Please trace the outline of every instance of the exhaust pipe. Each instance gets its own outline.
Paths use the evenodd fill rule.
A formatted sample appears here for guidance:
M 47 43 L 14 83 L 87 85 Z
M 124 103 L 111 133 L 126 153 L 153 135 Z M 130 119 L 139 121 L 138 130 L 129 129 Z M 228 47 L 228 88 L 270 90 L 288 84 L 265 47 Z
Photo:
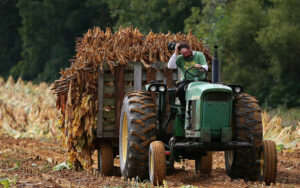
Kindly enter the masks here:
M 220 76 L 220 69 L 221 71 L 220 63 L 218 57 L 217 51 L 218 47 L 217 45 L 214 45 L 214 57 L 212 61 L 212 83 L 219 83 L 221 81 Z

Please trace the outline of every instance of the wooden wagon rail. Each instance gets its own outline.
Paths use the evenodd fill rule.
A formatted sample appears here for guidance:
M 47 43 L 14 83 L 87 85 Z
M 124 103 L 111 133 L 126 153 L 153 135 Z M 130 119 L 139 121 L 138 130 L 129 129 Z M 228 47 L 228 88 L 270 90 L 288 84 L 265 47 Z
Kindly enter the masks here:
M 178 77 L 178 72 L 166 68 L 167 63 L 160 62 L 158 63 L 153 63 L 152 66 L 147 69 L 143 67 L 142 63 L 131 63 L 127 66 L 123 65 L 119 65 L 114 67 L 114 75 L 109 71 L 110 67 L 106 66 L 103 67 L 104 70 L 102 75 L 100 68 L 98 71 L 98 106 L 97 137 L 100 138 L 117 138 L 119 134 L 119 127 L 120 115 L 123 101 L 125 93 L 136 90 L 144 90 L 146 84 L 151 82 L 153 80 L 165 83 L 170 87 L 175 86 L 175 83 Z M 108 106 L 113 106 L 113 109 L 107 112 L 104 109 Z M 112 121 L 107 121 L 108 118 Z

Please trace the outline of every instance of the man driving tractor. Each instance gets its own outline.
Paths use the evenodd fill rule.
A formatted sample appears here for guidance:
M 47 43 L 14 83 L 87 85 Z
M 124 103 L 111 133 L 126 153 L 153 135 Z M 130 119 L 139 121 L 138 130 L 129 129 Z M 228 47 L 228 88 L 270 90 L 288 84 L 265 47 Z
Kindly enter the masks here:
M 205 71 L 208 71 L 208 66 L 205 57 L 203 53 L 198 51 L 192 51 L 188 43 L 176 43 L 175 50 L 174 54 L 171 57 L 168 63 L 168 68 L 171 69 L 175 69 L 179 67 L 182 73 L 185 73 L 188 68 L 194 67 L 197 69 L 205 69 Z M 180 81 L 177 85 L 178 89 L 176 93 L 179 98 L 181 105 L 185 105 L 186 101 L 185 100 L 185 93 L 184 88 L 190 83 L 189 79 L 185 78 L 185 74 L 182 74 L 181 77 Z

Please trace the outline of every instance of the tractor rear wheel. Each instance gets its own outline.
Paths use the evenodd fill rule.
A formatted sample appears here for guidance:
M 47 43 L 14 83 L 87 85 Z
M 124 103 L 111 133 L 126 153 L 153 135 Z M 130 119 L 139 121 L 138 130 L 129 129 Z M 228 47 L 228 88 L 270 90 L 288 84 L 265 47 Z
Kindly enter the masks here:
M 154 185 L 161 185 L 166 176 L 166 158 L 164 144 L 160 141 L 155 141 L 151 143 L 149 149 L 149 172 L 150 182 Z
M 260 156 L 260 180 L 265 182 L 267 184 L 265 185 L 270 185 L 270 183 L 275 183 L 276 179 L 277 169 L 277 155 L 276 146 L 274 142 L 274 141 L 269 140 L 265 140 L 261 149 Z
M 101 143 L 98 152 L 98 171 L 102 174 L 106 176 L 112 176 L 114 172 L 114 164 L 113 149 L 111 145 L 112 144 L 106 143 Z
M 249 180 L 257 180 L 259 177 L 259 166 L 257 162 L 259 158 L 260 149 L 262 144 L 262 128 L 260 108 L 256 99 L 248 94 L 242 93 L 235 97 L 233 104 L 233 112 L 232 123 L 233 137 L 235 141 L 239 141 L 246 142 L 253 144 L 253 147 L 249 149 L 243 149 L 232 151 L 225 151 L 225 157 L 226 173 L 232 178 L 241 178 Z
M 125 177 L 125 179 L 138 177 L 141 180 L 148 178 L 148 158 L 149 146 L 151 142 L 156 140 L 156 115 L 155 106 L 152 100 L 151 94 L 146 92 L 134 91 L 127 94 L 124 99 L 120 117 L 119 145 L 120 165 L 121 174 Z
M 211 174 L 213 161 L 212 162 L 213 157 L 212 152 L 207 152 L 207 155 L 206 156 L 202 156 L 200 160 L 195 160 L 195 162 L 196 172 L 200 172 L 200 173 L 209 175 Z

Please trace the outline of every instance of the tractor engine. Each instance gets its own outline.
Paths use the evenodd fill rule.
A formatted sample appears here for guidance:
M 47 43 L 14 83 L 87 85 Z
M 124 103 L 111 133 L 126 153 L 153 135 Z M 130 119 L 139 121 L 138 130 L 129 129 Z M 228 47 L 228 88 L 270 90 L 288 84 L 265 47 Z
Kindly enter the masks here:
M 231 123 L 232 101 L 233 97 L 232 91 L 230 87 L 224 85 L 216 84 L 204 83 L 200 85 L 195 83 L 191 83 L 187 89 L 187 97 L 188 103 L 186 111 L 185 132 L 185 136 L 188 138 L 193 138 L 199 141 L 204 142 L 228 142 L 232 139 Z

